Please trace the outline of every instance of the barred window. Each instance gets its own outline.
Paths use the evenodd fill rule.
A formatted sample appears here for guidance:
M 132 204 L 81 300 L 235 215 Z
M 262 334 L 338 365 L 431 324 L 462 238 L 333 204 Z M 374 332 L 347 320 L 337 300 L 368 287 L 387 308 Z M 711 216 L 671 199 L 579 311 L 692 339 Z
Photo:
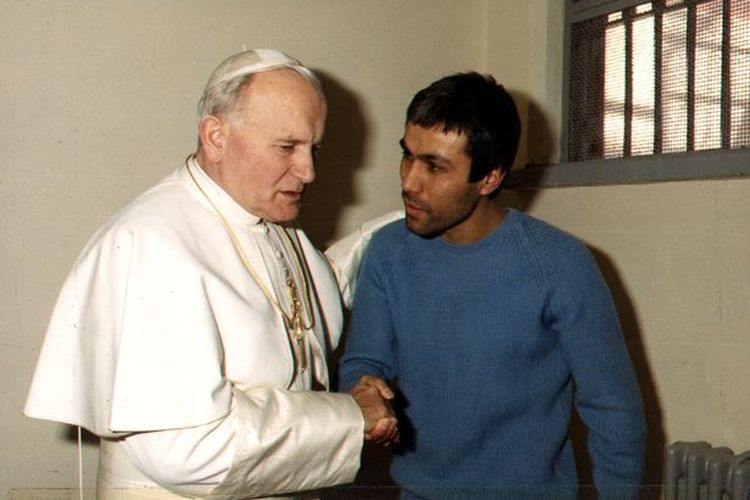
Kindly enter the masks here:
M 565 25 L 565 69 L 563 99 L 563 135 L 561 143 L 561 170 L 545 176 L 555 184 L 616 183 L 750 175 L 750 8 L 750 0 L 566 0 Z
M 642 3 L 571 24 L 570 107 L 568 161 L 718 149 L 736 149 L 750 146 L 750 0 L 662 0 Z

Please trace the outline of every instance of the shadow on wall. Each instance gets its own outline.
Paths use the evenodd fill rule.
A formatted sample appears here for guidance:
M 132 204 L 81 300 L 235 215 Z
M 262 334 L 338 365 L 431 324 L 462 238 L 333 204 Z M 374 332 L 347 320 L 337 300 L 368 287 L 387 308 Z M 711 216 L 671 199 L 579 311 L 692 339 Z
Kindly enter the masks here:
M 73 443 L 78 443 L 78 427 L 72 425 L 64 424 L 61 428 L 61 436 L 63 440 Z M 81 442 L 85 445 L 99 445 L 99 437 L 89 432 L 89 431 L 81 427 Z
M 549 165 L 555 162 L 557 147 L 557 140 L 554 136 L 553 129 L 551 125 L 550 118 L 540 106 L 532 100 L 528 100 L 526 96 L 520 95 L 518 99 L 527 99 L 527 116 L 524 125 L 527 149 L 527 159 L 526 163 L 529 165 Z
M 362 109 L 360 99 L 350 90 L 324 72 L 316 70 L 316 74 L 321 80 L 328 103 L 328 116 L 326 124 L 326 140 L 316 162 L 316 180 L 307 189 L 298 222 L 313 243 L 319 248 L 324 248 L 334 239 L 342 210 L 347 206 L 357 203 L 357 197 L 354 186 L 355 171 L 363 166 L 365 152 L 365 143 L 369 133 L 367 120 Z

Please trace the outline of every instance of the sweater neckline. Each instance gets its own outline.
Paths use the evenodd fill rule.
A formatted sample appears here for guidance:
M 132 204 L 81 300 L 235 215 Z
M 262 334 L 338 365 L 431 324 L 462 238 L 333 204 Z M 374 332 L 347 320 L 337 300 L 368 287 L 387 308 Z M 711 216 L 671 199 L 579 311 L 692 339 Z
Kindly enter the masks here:
M 510 226 L 514 225 L 519 213 L 516 209 L 506 207 L 507 213 L 504 219 L 486 235 L 480 239 L 474 242 L 466 244 L 458 244 L 447 241 L 441 237 L 436 238 L 439 247 L 445 251 L 453 253 L 471 253 L 480 252 L 487 248 L 492 247 L 499 241 L 505 238 L 511 229 Z

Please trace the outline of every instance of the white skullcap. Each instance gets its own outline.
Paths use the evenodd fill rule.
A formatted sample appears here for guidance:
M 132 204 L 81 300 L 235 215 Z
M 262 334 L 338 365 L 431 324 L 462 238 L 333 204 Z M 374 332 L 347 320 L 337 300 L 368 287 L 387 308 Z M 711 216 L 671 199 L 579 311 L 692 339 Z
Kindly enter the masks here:
M 287 67 L 305 73 L 309 73 L 309 70 L 302 65 L 301 62 L 275 49 L 255 49 L 244 51 L 231 56 L 222 62 L 212 73 L 206 86 L 207 89 L 221 83 L 235 78 L 241 76 L 268 71 L 274 69 Z
M 211 114 L 228 112 L 233 110 L 242 86 L 250 75 L 282 68 L 288 68 L 293 70 L 303 77 L 322 93 L 320 81 L 312 71 L 307 68 L 299 61 L 277 50 L 271 49 L 256 49 L 240 52 L 231 56 L 218 65 L 211 75 L 198 102 L 198 116 L 205 116 Z

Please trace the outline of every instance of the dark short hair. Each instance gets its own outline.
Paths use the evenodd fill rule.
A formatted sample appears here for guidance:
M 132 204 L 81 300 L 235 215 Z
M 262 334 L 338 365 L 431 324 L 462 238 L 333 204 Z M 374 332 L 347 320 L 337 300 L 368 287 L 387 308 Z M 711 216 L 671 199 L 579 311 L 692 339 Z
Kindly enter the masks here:
M 466 153 L 472 160 L 469 182 L 477 182 L 498 166 L 504 173 L 511 168 L 516 155 L 520 133 L 520 121 L 514 101 L 508 92 L 489 75 L 483 75 L 476 72 L 467 72 L 450 75 L 434 82 L 416 94 L 408 107 L 406 119 L 408 123 L 427 128 L 442 126 L 443 132 L 453 132 L 466 134 L 467 140 L 467 148 Z

